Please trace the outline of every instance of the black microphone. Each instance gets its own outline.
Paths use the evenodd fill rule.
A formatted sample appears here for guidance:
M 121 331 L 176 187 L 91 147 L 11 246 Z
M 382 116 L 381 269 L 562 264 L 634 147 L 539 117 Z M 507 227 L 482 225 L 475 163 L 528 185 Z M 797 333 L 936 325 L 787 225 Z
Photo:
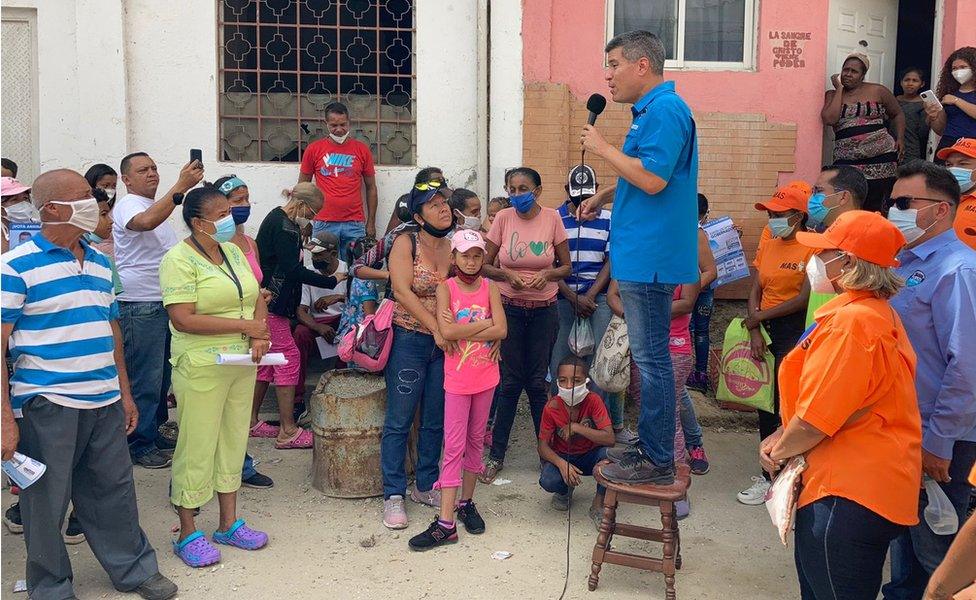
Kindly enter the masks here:
M 590 96 L 587 102 L 586 107 L 589 112 L 588 121 L 588 125 L 593 126 L 597 118 L 605 109 L 607 102 L 606 97 L 596 93 Z

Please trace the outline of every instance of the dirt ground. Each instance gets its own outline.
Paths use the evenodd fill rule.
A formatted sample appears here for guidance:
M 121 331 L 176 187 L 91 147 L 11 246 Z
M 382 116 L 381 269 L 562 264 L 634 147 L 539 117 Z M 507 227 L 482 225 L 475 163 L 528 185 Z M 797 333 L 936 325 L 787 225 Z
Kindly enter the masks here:
M 350 599 L 383 598 L 557 599 L 562 591 L 566 558 L 567 514 L 551 510 L 548 495 L 537 485 L 538 467 L 528 416 L 520 413 L 507 464 L 500 476 L 512 483 L 479 487 L 475 498 L 487 523 L 487 533 L 474 537 L 461 530 L 459 544 L 423 553 L 408 552 L 406 540 L 426 527 L 435 514 L 432 509 L 408 502 L 410 528 L 392 533 L 381 524 L 381 499 L 341 500 L 326 497 L 310 486 L 311 451 L 276 451 L 269 440 L 251 440 L 251 449 L 259 461 L 258 469 L 276 480 L 271 490 L 241 489 L 240 514 L 253 526 L 269 532 L 272 540 L 267 548 L 253 553 L 222 547 L 223 561 L 215 567 L 193 570 L 186 567 L 171 552 L 172 529 L 178 522 L 166 499 L 169 471 L 135 470 L 142 526 L 157 550 L 161 571 L 180 585 L 180 599 L 271 598 L 289 595 Z M 791 548 L 784 548 L 776 538 L 765 508 L 739 505 L 733 495 L 748 483 L 755 470 L 755 433 L 708 427 L 705 440 L 712 463 L 711 473 L 693 479 L 691 516 L 680 523 L 684 564 L 677 576 L 678 599 L 752 599 L 787 600 L 798 597 Z M 569 585 L 564 598 L 663 599 L 663 576 L 612 565 L 604 566 L 597 592 L 586 591 L 596 530 L 586 514 L 594 489 L 592 480 L 586 481 L 574 498 L 571 524 Z M 74 570 L 76 594 L 82 599 L 131 597 L 115 591 L 86 545 L 67 546 Z M 22 538 L 4 530 L 2 538 L 2 599 L 26 599 L 26 594 L 12 594 L 15 580 L 23 578 L 25 551 Z M 621 521 L 654 526 L 660 519 L 650 508 L 626 506 L 619 511 Z M 210 533 L 216 524 L 216 505 L 212 501 L 199 516 L 198 527 Z M 613 545 L 641 553 L 652 544 L 619 538 Z M 514 553 L 502 562 L 490 557 L 498 549 Z M 2 507 L 7 508 L 14 499 L 5 490 Z

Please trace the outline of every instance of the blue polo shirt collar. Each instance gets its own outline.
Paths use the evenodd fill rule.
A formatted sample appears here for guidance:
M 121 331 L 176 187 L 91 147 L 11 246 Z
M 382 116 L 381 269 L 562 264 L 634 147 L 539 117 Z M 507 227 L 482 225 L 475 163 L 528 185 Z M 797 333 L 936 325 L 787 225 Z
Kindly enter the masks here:
M 42 230 L 32 237 L 32 241 L 45 253 L 55 252 L 59 251 L 71 253 L 67 248 L 55 245 L 46 238 Z M 86 257 L 91 254 L 92 250 L 83 236 L 79 241 L 85 252 Z
M 667 92 L 675 92 L 675 83 L 672 81 L 664 81 L 649 91 L 632 106 L 632 114 L 635 116 L 644 111 L 651 102 L 658 96 Z
M 911 254 L 921 260 L 927 260 L 933 254 L 954 240 L 957 236 L 953 228 L 942 233 L 913 248 L 905 250 L 904 254 Z

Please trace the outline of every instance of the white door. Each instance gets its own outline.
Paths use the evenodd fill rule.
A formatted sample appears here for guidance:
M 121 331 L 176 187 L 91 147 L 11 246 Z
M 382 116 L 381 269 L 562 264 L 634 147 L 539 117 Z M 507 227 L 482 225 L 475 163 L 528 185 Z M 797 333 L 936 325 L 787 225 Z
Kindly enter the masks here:
M 830 0 L 828 31 L 827 81 L 828 89 L 832 89 L 829 79 L 832 74 L 839 73 L 846 57 L 852 52 L 862 52 L 868 56 L 871 66 L 866 76 L 866 81 L 883 84 L 890 89 L 894 83 L 895 73 L 895 59 L 898 17 L 898 0 Z

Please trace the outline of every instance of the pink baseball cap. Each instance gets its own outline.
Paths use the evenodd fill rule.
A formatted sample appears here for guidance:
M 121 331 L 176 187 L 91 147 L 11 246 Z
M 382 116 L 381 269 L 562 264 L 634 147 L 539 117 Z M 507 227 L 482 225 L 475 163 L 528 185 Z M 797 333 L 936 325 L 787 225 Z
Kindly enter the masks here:
M 9 196 L 16 195 L 31 189 L 30 186 L 25 186 L 16 179 L 12 177 L 2 177 L 2 184 L 0 184 L 0 196 Z
M 451 243 L 452 251 L 463 252 L 476 247 L 485 251 L 486 247 L 485 242 L 481 235 L 478 231 L 465 229 L 460 229 L 454 233 L 451 239 Z

